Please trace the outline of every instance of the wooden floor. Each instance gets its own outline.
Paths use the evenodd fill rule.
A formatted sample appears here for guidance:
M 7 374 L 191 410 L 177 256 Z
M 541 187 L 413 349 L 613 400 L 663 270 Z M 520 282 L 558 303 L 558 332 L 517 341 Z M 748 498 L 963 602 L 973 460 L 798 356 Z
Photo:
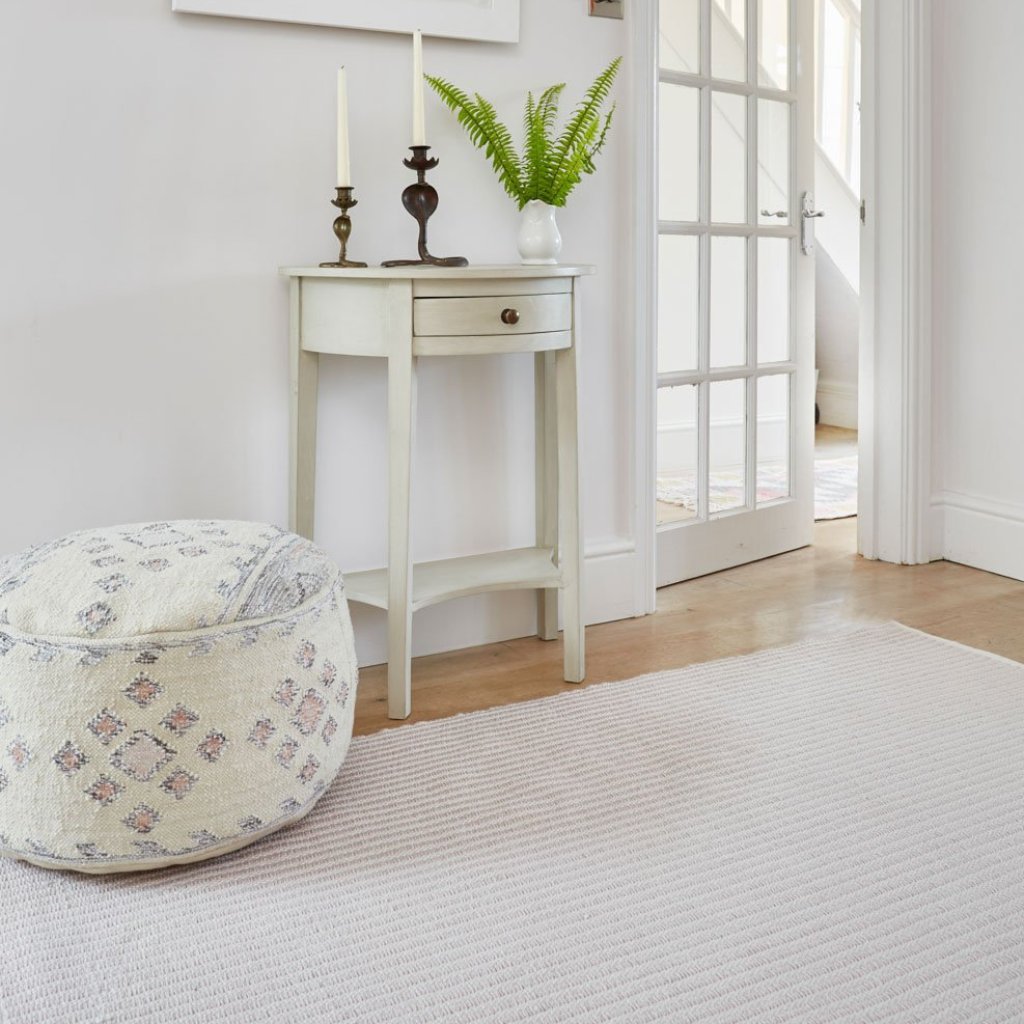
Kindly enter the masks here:
M 816 424 L 815 429 L 815 459 L 834 459 L 846 456 L 858 454 L 858 431 L 825 424 Z
M 856 556 L 856 519 L 818 523 L 813 547 L 661 590 L 656 615 L 587 628 L 588 685 L 764 649 L 827 633 L 843 623 L 892 620 L 1024 662 L 1024 584 L 950 563 L 908 567 L 867 561 Z M 528 638 L 415 660 L 413 670 L 413 722 L 551 695 L 574 687 L 561 681 L 562 643 Z M 362 672 L 357 703 L 355 732 L 362 734 L 401 724 L 386 719 L 385 668 L 373 667 Z

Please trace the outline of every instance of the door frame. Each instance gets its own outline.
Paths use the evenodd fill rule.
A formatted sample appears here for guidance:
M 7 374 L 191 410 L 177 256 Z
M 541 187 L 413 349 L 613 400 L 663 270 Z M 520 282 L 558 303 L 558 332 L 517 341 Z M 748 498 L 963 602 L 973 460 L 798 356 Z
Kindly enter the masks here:
M 859 360 L 859 437 L 858 552 L 866 558 L 913 565 L 931 560 L 930 523 L 932 435 L 931 326 L 931 107 L 931 14 L 927 0 L 862 0 L 862 192 L 866 211 L 861 250 L 861 326 Z M 637 541 L 636 614 L 655 611 L 657 425 L 656 421 L 657 195 L 656 123 L 657 111 L 658 0 L 641 0 L 628 6 L 633 202 L 633 301 L 630 315 L 635 341 L 634 533 Z

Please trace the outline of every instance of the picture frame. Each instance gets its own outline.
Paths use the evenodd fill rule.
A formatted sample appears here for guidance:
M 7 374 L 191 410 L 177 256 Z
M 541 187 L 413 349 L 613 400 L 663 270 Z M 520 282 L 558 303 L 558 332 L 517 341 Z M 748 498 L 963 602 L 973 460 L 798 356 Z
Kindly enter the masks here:
M 519 0 L 172 0 L 172 11 L 184 13 L 411 34 L 418 27 L 424 35 L 505 43 L 519 42 Z

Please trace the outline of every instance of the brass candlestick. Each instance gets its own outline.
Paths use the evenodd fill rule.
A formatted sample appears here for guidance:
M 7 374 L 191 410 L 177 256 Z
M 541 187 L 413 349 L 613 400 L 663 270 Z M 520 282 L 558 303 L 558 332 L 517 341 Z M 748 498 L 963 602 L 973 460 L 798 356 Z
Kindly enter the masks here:
M 390 260 L 383 263 L 384 267 L 427 265 L 447 267 L 461 267 L 469 265 L 465 257 L 436 257 L 430 254 L 427 247 L 427 222 L 438 206 L 438 194 L 436 189 L 425 180 L 426 171 L 436 167 L 439 161 L 426 155 L 430 146 L 410 146 L 413 156 L 402 161 L 405 166 L 417 172 L 417 181 L 406 187 L 402 194 L 403 206 L 419 225 L 418 246 L 419 260 Z
M 353 188 L 349 186 L 340 186 L 336 188 L 337 196 L 331 203 L 342 212 L 333 222 L 333 230 L 340 244 L 340 253 L 337 261 L 320 263 L 320 267 L 327 268 L 357 268 L 368 266 L 365 262 L 352 261 L 347 258 L 347 246 L 352 228 L 351 219 L 348 214 L 349 210 L 359 202 L 353 197 Z

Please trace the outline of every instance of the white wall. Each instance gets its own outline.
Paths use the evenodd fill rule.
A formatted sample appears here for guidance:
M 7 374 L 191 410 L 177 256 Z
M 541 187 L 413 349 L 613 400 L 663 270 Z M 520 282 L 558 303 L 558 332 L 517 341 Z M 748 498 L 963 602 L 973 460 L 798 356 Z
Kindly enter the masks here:
M 822 422 L 850 429 L 857 429 L 860 311 L 860 255 L 861 229 L 859 200 L 820 148 L 815 149 L 815 197 L 817 209 L 825 211 L 826 216 L 816 222 L 816 366 L 820 374 L 817 395 Z
M 826 212 L 826 216 L 818 221 L 815 227 L 816 239 L 826 250 L 854 293 L 860 294 L 860 269 L 861 229 L 859 200 L 828 158 L 816 146 L 815 161 L 815 196 L 817 208 Z
M 817 397 L 822 423 L 856 430 L 858 421 L 858 389 L 860 317 L 859 298 L 823 243 L 816 247 L 815 282 L 815 326 L 816 366 L 820 374 L 817 390 Z
M 1024 99 L 1016 74 L 1024 41 L 1024 5 L 1017 0 L 936 0 L 933 11 L 934 207 L 933 318 L 935 337 L 934 379 L 936 398 L 934 421 L 934 554 L 1024 580 L 1024 403 L 1020 398 L 1024 373 L 1024 329 L 1022 317 L 1020 236 L 1024 230 L 1024 208 L 1019 201 L 1024 154 Z
M 0 488 L 0 553 L 96 524 L 190 516 L 286 520 L 287 291 L 275 268 L 332 257 L 334 69 L 346 63 L 352 100 L 352 166 L 358 198 L 351 252 L 372 262 L 413 252 L 415 226 L 399 203 L 410 176 L 401 164 L 409 138 L 409 42 L 397 36 L 171 14 L 168 0 L 52 0 L 12 5 L 0 34 L 0 188 L 4 209 L 0 250 L 0 435 L 5 439 Z M 583 470 L 587 547 L 611 555 L 591 563 L 590 620 L 632 614 L 632 341 L 627 332 L 627 118 L 622 115 L 599 167 L 561 214 L 565 260 L 597 263 L 601 275 L 586 282 L 582 352 Z M 415 556 L 433 558 L 532 542 L 532 366 L 528 358 L 428 362 L 421 371 Z M 385 558 L 384 368 L 369 361 L 325 361 L 321 386 L 318 539 L 349 570 L 380 565 Z M 519 46 L 427 40 L 426 69 L 484 93 L 518 126 L 523 92 L 567 79 L 567 109 L 601 66 L 627 46 L 624 22 L 587 17 L 584 2 L 524 0 Z M 442 164 L 433 175 L 442 202 L 430 230 L 433 251 L 465 254 L 474 262 L 513 262 L 516 213 L 487 166 L 437 100 L 428 100 L 429 135 Z M 417 617 L 417 653 L 532 632 L 530 595 L 516 592 L 440 606 Z M 364 663 L 381 659 L 384 616 L 361 609 L 356 627 Z

